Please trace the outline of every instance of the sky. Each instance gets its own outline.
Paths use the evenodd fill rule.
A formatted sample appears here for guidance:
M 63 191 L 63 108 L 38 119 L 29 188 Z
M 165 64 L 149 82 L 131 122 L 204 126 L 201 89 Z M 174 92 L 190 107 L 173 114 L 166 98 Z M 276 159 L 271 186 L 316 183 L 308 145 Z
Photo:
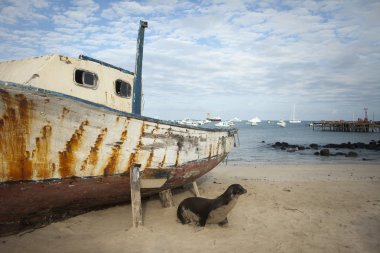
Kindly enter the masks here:
M 0 0 L 0 61 L 57 53 L 74 57 L 84 54 L 134 72 L 137 33 L 140 19 L 148 22 L 148 27 L 145 31 L 143 70 L 143 115 L 161 119 L 181 119 L 185 118 L 204 119 L 208 113 L 226 120 L 235 117 L 250 119 L 257 116 L 262 119 L 289 119 L 295 105 L 297 120 L 350 120 L 364 117 L 364 108 L 368 108 L 368 119 L 380 120 L 380 1 L 362 0 L 332 1 L 247 1 L 243 0 L 199 1 L 154 0 L 138 1 L 109 1 L 77 0 L 73 1 L 23 0 Z

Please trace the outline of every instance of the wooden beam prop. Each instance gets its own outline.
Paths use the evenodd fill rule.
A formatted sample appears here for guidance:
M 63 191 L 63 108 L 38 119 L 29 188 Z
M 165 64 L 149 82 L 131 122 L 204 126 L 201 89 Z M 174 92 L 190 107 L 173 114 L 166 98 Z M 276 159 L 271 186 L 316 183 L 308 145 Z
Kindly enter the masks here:
M 169 207 L 173 207 L 174 205 L 174 204 L 171 191 L 172 190 L 169 189 L 159 192 L 159 196 L 161 201 L 162 206 L 166 208 Z
M 195 181 L 191 184 L 193 184 L 193 190 L 196 196 L 196 197 L 200 197 L 200 195 L 196 181 Z
M 140 187 L 140 169 L 141 165 L 139 164 L 135 164 L 137 165 L 134 165 L 131 172 L 130 173 L 131 196 L 132 215 L 133 221 L 133 227 L 138 227 L 139 225 L 143 225 L 142 218 L 141 196 Z

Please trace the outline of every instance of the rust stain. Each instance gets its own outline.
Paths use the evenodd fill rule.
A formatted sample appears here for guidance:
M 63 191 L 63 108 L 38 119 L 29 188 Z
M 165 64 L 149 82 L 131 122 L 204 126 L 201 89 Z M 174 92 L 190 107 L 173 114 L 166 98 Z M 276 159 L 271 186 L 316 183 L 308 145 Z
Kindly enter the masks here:
M 136 162 L 138 158 L 138 154 L 136 151 L 135 153 L 131 153 L 130 157 L 129 157 L 127 170 L 124 172 L 127 172 Z
M 53 175 L 54 175 L 56 170 L 56 165 L 57 164 L 53 163 L 51 164 L 52 174 Z
M 50 177 L 51 175 L 49 166 L 51 141 L 52 129 L 53 128 L 49 125 L 45 125 L 40 131 L 41 137 L 37 137 L 36 140 L 36 149 L 34 153 L 33 154 L 34 166 L 37 172 L 37 177 L 40 178 L 45 179 Z
M 216 155 L 220 155 L 219 154 L 220 140 L 221 141 L 219 137 L 217 144 L 216 153 Z
M 95 167 L 97 164 L 99 157 L 98 153 L 101 146 L 103 144 L 104 138 L 108 130 L 107 128 L 103 128 L 97 138 L 94 144 L 91 148 L 90 151 L 90 153 L 87 157 L 82 163 L 81 169 L 82 171 L 86 169 L 88 165 L 91 165 L 91 170 L 90 174 L 93 175 L 94 171 L 93 171 Z
M 140 130 L 139 142 L 138 142 L 137 147 L 138 151 L 143 145 L 142 140 L 142 138 L 144 135 L 145 130 L 146 126 L 144 121 L 143 123 Z
M 81 168 L 80 170 L 83 171 L 87 168 L 88 158 L 86 158 L 86 159 L 82 161 Z
M 29 128 L 30 130 L 29 121 L 29 116 L 30 112 L 29 103 L 26 98 L 23 94 L 18 94 L 15 96 L 18 102 L 19 114 L 20 122 L 24 127 L 24 134 L 29 134 Z
M 178 148 L 176 156 L 175 166 L 178 166 L 179 160 L 179 155 L 180 151 Z
M 165 154 L 162 161 L 160 162 L 158 166 L 160 167 L 158 168 L 162 168 L 164 166 L 166 158 L 166 152 Z
M 178 139 L 177 145 L 178 147 L 177 151 L 176 158 L 175 166 L 178 166 L 179 162 L 179 158 L 180 152 L 182 149 L 184 145 L 185 137 L 181 135 L 177 135 L 174 137 Z
M 151 168 L 152 166 L 153 159 L 154 155 L 154 150 L 156 141 L 157 137 L 156 139 L 156 134 L 154 134 L 155 130 L 157 132 L 159 129 L 159 124 L 157 123 L 155 127 L 152 131 L 151 133 L 153 136 L 154 137 L 151 149 L 151 151 L 147 160 L 146 167 L 147 168 Z M 142 132 L 142 136 L 144 133 L 145 132 Z
M 142 140 L 143 134 L 144 136 L 145 126 L 145 122 L 143 122 L 142 126 L 141 126 L 139 139 L 136 146 L 136 152 L 132 153 L 131 154 L 128 161 L 128 166 L 125 171 L 126 172 L 132 168 L 132 166 L 134 166 L 138 160 L 138 153 L 142 146 L 143 146 Z
M 0 96 L 3 102 L 3 114 L 0 119 L 0 155 L 3 165 L 2 178 L 10 180 L 27 180 L 31 179 L 32 173 L 32 166 L 30 158 L 30 154 L 26 149 L 29 142 L 30 127 L 30 123 L 33 113 L 33 101 L 28 101 L 24 94 L 16 94 L 14 97 L 6 91 L 0 88 Z
M 63 120 L 66 114 L 67 114 L 71 111 L 67 108 L 65 107 L 63 107 L 61 115 L 61 120 Z
M 147 160 L 146 167 L 147 168 L 151 168 L 154 154 L 154 150 L 152 149 Z
M 124 128 L 123 132 L 121 133 L 120 140 L 117 144 L 116 142 L 112 148 L 112 152 L 111 155 L 108 159 L 108 162 L 105 168 L 104 169 L 104 176 L 106 176 L 114 174 L 117 165 L 119 161 L 120 154 L 121 148 L 123 144 L 127 138 L 129 122 L 128 122 L 126 126 Z
M 75 172 L 75 167 L 77 158 L 76 157 L 76 152 L 78 151 L 84 131 L 84 127 L 88 125 L 89 124 L 88 120 L 85 120 L 85 121 L 81 123 L 80 127 L 74 132 L 70 140 L 66 142 L 66 146 L 64 151 L 59 152 L 59 163 L 60 161 L 59 168 L 61 176 L 62 177 L 69 177 L 74 176 Z
M 105 128 L 101 130 L 101 132 L 98 136 L 93 147 L 91 147 L 90 155 L 89 156 L 89 160 L 90 164 L 94 166 L 97 164 L 98 158 L 98 153 L 99 149 L 103 142 L 105 134 L 107 133 L 107 128 Z

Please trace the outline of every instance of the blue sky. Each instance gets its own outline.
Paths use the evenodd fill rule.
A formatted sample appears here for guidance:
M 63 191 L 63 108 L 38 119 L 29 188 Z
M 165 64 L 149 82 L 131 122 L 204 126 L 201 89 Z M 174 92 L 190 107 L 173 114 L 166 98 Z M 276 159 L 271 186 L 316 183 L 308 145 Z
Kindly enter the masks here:
M 5 60 L 57 53 L 75 57 L 84 54 L 133 71 L 134 67 L 136 42 L 139 19 L 149 21 L 149 27 L 145 33 L 145 40 L 143 70 L 144 115 L 164 119 L 181 119 L 185 117 L 204 119 L 208 112 L 226 119 L 237 117 L 248 119 L 258 116 L 263 119 L 289 119 L 294 103 L 297 109 L 297 118 L 316 120 L 342 119 L 349 120 L 364 116 L 364 107 L 368 107 L 369 117 L 380 121 L 380 1 L 181 1 L 168 0 L 128 1 L 99 1 L 85 0 L 63 1 L 27 0 L 0 0 L 0 59 Z

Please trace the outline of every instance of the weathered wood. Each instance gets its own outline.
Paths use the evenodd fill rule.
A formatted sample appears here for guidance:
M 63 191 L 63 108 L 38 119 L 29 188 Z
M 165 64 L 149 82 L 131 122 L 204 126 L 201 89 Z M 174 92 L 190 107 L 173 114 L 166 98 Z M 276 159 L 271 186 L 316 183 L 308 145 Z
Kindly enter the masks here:
M 135 165 L 134 165 L 130 174 L 131 195 L 132 216 L 133 222 L 133 227 L 138 227 L 139 225 L 143 225 L 142 218 L 141 198 L 140 185 L 140 169 L 141 165 L 137 164 Z
M 193 190 L 196 196 L 196 197 L 200 197 L 200 195 L 196 181 L 195 180 L 192 184 L 193 186 Z
M 316 130 L 326 131 L 345 132 L 380 132 L 380 122 L 372 121 L 345 121 L 341 120 L 339 121 L 327 121 L 313 122 L 313 131 Z
M 166 208 L 169 207 L 173 207 L 174 205 L 174 204 L 171 191 L 172 190 L 169 189 L 159 192 L 159 196 L 161 201 L 162 206 Z

